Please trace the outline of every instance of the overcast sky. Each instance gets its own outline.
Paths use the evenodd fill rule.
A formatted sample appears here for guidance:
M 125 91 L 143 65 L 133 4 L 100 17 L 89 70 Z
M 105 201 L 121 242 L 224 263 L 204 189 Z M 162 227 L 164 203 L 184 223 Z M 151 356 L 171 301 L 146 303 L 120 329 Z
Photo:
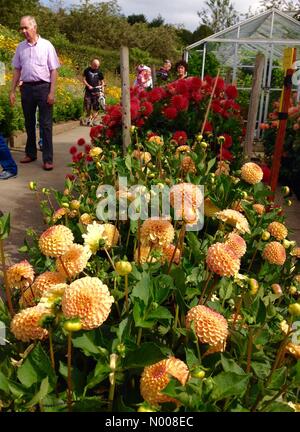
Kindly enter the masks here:
M 183 24 L 185 28 L 194 31 L 199 24 L 199 19 L 197 12 L 204 6 L 204 0 L 118 0 L 118 3 L 122 9 L 122 12 L 127 16 L 131 14 L 144 14 L 149 21 L 161 14 L 166 23 L 175 24 Z M 254 11 L 259 5 L 259 1 L 243 0 L 235 0 L 233 2 L 237 11 L 241 13 L 246 13 L 250 5 Z M 64 6 L 66 7 L 70 5 L 80 5 L 80 0 L 64 0 Z M 49 0 L 43 0 L 42 3 L 49 4 Z

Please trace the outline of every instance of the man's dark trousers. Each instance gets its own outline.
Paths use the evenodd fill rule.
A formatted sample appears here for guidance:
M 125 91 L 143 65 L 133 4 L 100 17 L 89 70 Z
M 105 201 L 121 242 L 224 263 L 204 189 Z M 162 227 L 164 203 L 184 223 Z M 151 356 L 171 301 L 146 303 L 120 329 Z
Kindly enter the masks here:
M 37 159 L 36 134 L 36 113 L 37 107 L 39 108 L 40 126 L 43 131 L 43 146 L 42 150 L 44 163 L 52 163 L 53 161 L 52 123 L 52 116 L 53 106 L 47 103 L 47 99 L 50 89 L 50 83 L 43 82 L 33 83 L 27 83 L 23 82 L 21 90 L 21 98 L 23 111 L 25 120 L 25 124 L 27 135 L 27 141 L 25 151 L 26 155 L 33 159 Z

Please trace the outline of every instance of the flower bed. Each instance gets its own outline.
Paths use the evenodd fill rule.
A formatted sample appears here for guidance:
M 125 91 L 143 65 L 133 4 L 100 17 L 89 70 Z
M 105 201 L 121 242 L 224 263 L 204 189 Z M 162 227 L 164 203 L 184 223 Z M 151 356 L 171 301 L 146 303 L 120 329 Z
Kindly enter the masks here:
M 193 135 L 194 121 L 199 125 L 208 102 L 207 96 L 195 121 L 191 105 L 181 113 L 186 116 L 185 130 L 177 128 L 174 120 L 167 122 L 158 109 L 156 116 L 139 108 L 136 120 L 144 120 L 144 126 L 132 128 L 132 143 L 126 156 L 122 155 L 117 123 L 91 129 L 91 145 L 81 139 L 70 148 L 72 167 L 63 192 L 41 189 L 32 181 L 29 186 L 39 199 L 41 193 L 44 219 L 49 228 L 42 233 L 31 231 L 21 251 L 29 258 L 7 269 L 6 294 L 17 314 L 11 319 L 7 306 L 1 305 L 0 318 L 7 326 L 7 343 L 0 352 L 1 403 L 6 411 L 189 411 L 237 412 L 246 411 L 299 411 L 299 346 L 296 329 L 300 306 L 299 247 L 289 240 L 283 210 L 273 206 L 268 199 L 269 189 L 262 184 L 263 172 L 255 163 L 243 163 L 238 157 L 240 150 L 239 132 L 235 131 L 237 139 L 220 135 L 226 121 L 213 112 L 210 127 L 202 136 Z M 167 192 L 170 214 L 157 198 L 161 192 Z M 173 95 L 158 101 L 162 110 L 172 106 Z M 8 230 L 8 220 L 3 216 L 0 235 L 4 239 Z M 159 211 L 159 218 L 151 218 L 150 208 L 154 201 Z M 230 144 L 231 161 L 224 161 L 223 151 Z M 146 96 L 137 102 L 145 108 Z M 154 123 L 163 132 L 155 135 Z M 123 217 L 126 206 L 132 217 Z M 148 214 L 133 218 L 143 210 Z M 107 137 L 107 130 L 113 131 L 111 139 Z M 204 215 L 199 211 L 204 200 Z

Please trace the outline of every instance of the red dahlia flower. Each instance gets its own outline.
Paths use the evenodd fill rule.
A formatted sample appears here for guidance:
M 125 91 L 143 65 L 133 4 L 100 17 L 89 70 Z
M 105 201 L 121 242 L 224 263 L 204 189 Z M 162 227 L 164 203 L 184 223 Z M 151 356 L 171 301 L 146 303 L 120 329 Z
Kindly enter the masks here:
M 168 119 L 171 120 L 176 118 L 178 114 L 178 112 L 176 108 L 171 106 L 167 106 L 163 111 L 164 116 Z
M 213 130 L 213 128 L 210 122 L 206 121 L 204 128 L 204 132 L 212 132 Z
M 202 80 L 198 77 L 193 77 L 187 80 L 188 84 L 191 91 L 196 91 L 200 89 L 202 85 Z
M 185 145 L 187 141 L 187 135 L 185 131 L 177 131 L 173 134 L 172 139 L 177 142 L 178 145 Z
M 75 155 L 77 152 L 77 148 L 75 146 L 71 146 L 69 150 L 70 154 Z
M 236 99 L 238 95 L 238 91 L 236 87 L 237 86 L 232 85 L 228 85 L 225 90 L 225 92 L 228 98 L 231 99 Z
M 221 134 L 225 139 L 224 144 L 223 142 L 223 147 L 227 149 L 231 147 L 232 145 L 232 138 L 229 134 L 225 133 Z
M 85 145 L 86 142 L 84 138 L 79 138 L 77 142 L 78 147 L 79 146 L 81 146 Z
M 148 94 L 147 92 L 147 97 L 149 101 L 153 103 L 161 100 L 163 96 L 163 92 L 161 88 L 159 87 L 155 87 L 157 88 L 153 88 Z
M 171 103 L 178 111 L 182 111 L 187 110 L 189 103 L 189 102 L 188 98 L 182 95 L 174 95 L 171 99 Z
M 92 127 L 90 131 L 90 138 L 93 140 L 99 138 L 100 138 L 102 132 L 103 126 L 101 125 L 97 125 L 99 126 Z
M 140 110 L 142 114 L 146 117 L 148 117 L 153 111 L 153 106 L 151 102 L 145 101 L 143 102 L 142 102 Z
M 223 147 L 222 148 L 222 159 L 225 160 L 229 160 L 229 161 L 233 160 L 234 157 L 230 151 Z M 221 152 L 219 155 L 219 159 L 220 157 Z

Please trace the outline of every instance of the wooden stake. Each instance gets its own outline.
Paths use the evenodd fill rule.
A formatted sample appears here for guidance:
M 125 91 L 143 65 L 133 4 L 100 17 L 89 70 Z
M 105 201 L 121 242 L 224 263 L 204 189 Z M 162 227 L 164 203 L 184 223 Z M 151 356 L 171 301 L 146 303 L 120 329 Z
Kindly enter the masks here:
M 130 92 L 129 69 L 129 52 L 128 47 L 122 46 L 120 52 L 121 74 L 122 96 L 122 126 L 123 146 L 123 150 L 124 156 L 127 152 L 127 149 L 130 144 L 131 140 L 130 133 L 131 122 L 130 103 Z

